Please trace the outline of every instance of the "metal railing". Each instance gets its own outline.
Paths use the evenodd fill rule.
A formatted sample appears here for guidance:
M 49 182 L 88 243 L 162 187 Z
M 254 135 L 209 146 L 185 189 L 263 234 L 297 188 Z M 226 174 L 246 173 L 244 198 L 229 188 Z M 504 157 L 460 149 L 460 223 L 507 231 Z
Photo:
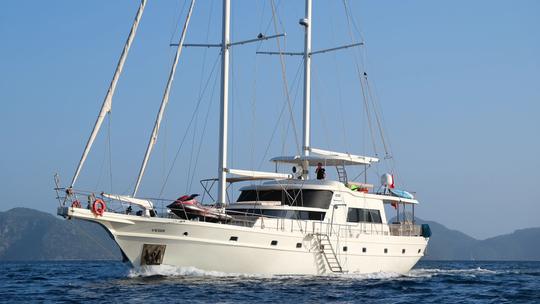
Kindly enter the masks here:
M 292 218 L 283 218 L 266 215 L 230 210 L 226 210 L 226 214 L 232 217 L 225 221 L 218 221 L 219 224 L 249 227 L 286 232 L 297 232 L 305 234 L 323 233 L 332 236 L 354 238 L 363 235 L 417 236 L 422 236 L 421 226 L 409 222 L 405 223 L 395 223 L 391 224 L 360 222 L 353 224 L 337 224 L 332 221 L 328 222 L 298 219 Z M 157 217 L 168 218 L 207 221 L 205 217 L 195 213 L 191 212 L 182 206 L 181 212 L 184 216 L 180 217 L 172 212 L 166 207 L 172 200 L 160 199 L 153 199 L 155 212 Z M 107 204 L 107 212 L 135 215 L 143 215 L 142 212 L 135 211 L 130 203 L 122 202 L 111 199 L 101 197 Z M 76 195 L 88 197 L 88 202 L 81 202 L 81 208 L 90 209 L 91 203 L 96 197 L 93 193 L 81 192 L 74 193 L 69 196 L 65 196 L 61 195 L 63 189 L 57 188 L 59 194 L 58 198 L 62 205 L 71 204 L 78 199 Z

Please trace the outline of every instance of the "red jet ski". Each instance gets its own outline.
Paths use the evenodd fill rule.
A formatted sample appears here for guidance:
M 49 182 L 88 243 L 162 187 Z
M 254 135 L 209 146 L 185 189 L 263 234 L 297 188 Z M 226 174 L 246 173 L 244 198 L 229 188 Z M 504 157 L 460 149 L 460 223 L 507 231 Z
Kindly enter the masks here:
M 224 213 L 219 209 L 211 206 L 206 206 L 201 204 L 196 200 L 197 194 L 193 194 L 191 195 L 186 195 L 182 196 L 169 205 L 167 206 L 174 214 L 183 219 L 189 219 L 187 220 L 197 219 L 208 222 L 229 222 L 232 218 L 231 216 Z

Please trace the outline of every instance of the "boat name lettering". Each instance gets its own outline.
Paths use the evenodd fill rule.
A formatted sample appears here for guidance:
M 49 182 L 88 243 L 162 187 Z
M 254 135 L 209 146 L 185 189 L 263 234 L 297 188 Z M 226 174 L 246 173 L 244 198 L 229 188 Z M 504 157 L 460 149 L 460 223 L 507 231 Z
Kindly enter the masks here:
M 165 229 L 158 229 L 154 228 L 153 227 L 152 232 L 165 232 Z

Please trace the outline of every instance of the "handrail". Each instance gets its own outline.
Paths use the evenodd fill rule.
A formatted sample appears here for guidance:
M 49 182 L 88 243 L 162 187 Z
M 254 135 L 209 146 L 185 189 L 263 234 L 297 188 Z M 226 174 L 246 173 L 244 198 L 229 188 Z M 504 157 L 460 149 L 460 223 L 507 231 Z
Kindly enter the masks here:
M 268 230 L 285 231 L 293 233 L 298 232 L 303 234 L 314 233 L 324 233 L 338 237 L 351 237 L 355 235 L 363 235 L 367 234 L 376 235 L 403 236 L 421 236 L 421 226 L 409 222 L 396 224 L 376 223 L 360 222 L 354 225 L 348 224 L 337 224 L 333 220 L 328 222 L 298 219 L 294 218 L 284 218 L 254 213 L 244 212 L 232 210 L 226 210 L 227 214 L 232 216 L 231 220 L 227 222 L 222 222 L 217 224 L 251 227 Z M 172 210 L 164 205 L 171 200 L 159 199 L 154 200 L 158 202 L 153 206 L 156 210 L 156 216 L 167 218 L 177 218 L 178 216 L 167 212 L 167 210 Z M 115 206 L 114 202 L 118 202 L 112 199 L 102 198 L 107 201 L 107 211 L 126 214 L 126 205 L 132 205 L 128 203 L 121 203 Z M 61 196 L 62 191 L 59 191 L 58 196 L 60 201 L 67 198 L 72 202 L 77 198 L 76 193 L 73 193 L 68 197 Z M 182 210 L 188 220 L 190 215 L 198 215 L 189 211 L 182 204 Z M 77 194 L 93 196 L 91 192 L 83 192 L 79 191 Z M 203 215 L 201 220 L 206 221 L 206 219 Z M 63 190 L 59 188 L 56 190 Z

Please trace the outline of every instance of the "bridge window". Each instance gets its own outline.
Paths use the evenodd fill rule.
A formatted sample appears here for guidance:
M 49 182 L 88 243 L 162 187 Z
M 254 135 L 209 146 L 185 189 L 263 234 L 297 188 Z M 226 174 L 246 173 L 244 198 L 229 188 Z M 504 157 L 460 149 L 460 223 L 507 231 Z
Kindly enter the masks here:
M 348 211 L 347 218 L 347 222 L 363 222 L 378 223 L 382 223 L 382 220 L 380 214 L 380 210 L 371 209 L 355 208 L 349 208 Z
M 283 205 L 306 207 L 328 209 L 333 195 L 333 191 L 325 190 L 301 189 L 291 189 L 287 190 L 246 190 L 242 191 L 237 201 L 239 202 L 250 201 L 279 201 Z
M 230 215 L 236 215 L 259 216 L 261 215 L 265 216 L 279 218 L 295 219 L 304 220 L 313 220 L 320 221 L 324 220 L 325 212 L 312 211 L 294 210 L 267 209 L 266 209 L 229 209 L 225 212 Z

